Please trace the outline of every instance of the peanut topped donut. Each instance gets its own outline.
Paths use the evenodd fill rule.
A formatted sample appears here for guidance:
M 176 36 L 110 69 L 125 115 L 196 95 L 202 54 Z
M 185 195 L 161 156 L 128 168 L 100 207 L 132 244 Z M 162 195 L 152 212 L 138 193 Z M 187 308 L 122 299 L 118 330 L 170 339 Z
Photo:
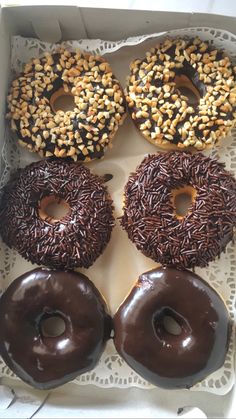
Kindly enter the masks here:
M 33 263 L 60 269 L 72 269 L 76 267 L 89 267 L 102 253 L 110 239 L 112 229 L 114 222 L 112 201 L 103 183 L 103 179 L 91 173 L 88 168 L 69 160 L 51 158 L 28 165 L 23 169 L 19 169 L 5 186 L 0 205 L 0 232 L 4 241 L 10 248 L 14 248 L 25 258 Z M 58 204 L 64 208 L 63 216 L 58 218 L 51 216 L 49 209 Z
M 210 374 L 220 368 L 224 363 L 229 343 L 231 328 L 231 323 L 228 311 L 224 302 L 214 289 L 199 276 L 187 270 L 182 271 L 172 268 L 158 268 L 142 274 L 128 296 L 119 308 L 114 318 L 114 327 L 115 333 L 114 342 L 117 350 L 125 360 L 136 372 L 153 384 L 165 388 L 190 388 Z M 173 325 L 173 319 L 177 324 Z
M 225 53 L 214 48 L 208 42 L 196 39 L 167 39 L 148 52 L 143 60 L 138 59 L 132 62 L 130 66 L 131 72 L 126 90 L 126 98 L 131 116 L 135 124 L 146 139 L 155 145 L 164 148 L 180 148 L 193 147 L 199 150 L 210 148 L 219 142 L 221 138 L 226 136 L 235 125 L 236 117 L 236 75 L 235 70 L 229 58 Z
M 70 157 L 74 160 L 80 160 L 87 161 L 103 157 L 125 115 L 124 97 L 120 84 L 114 76 L 109 64 L 101 57 L 78 52 L 74 53 L 66 50 L 61 50 L 53 55 L 47 53 L 41 58 L 35 58 L 25 66 L 22 74 L 12 82 L 8 98 L 8 112 L 7 116 L 11 121 L 11 127 L 17 134 L 20 144 L 27 147 L 31 151 L 36 151 L 42 156 Z M 60 103 L 57 99 L 71 101 L 70 110 L 65 111 L 61 110 Z
M 142 253 L 165 266 L 176 266 L 180 268 L 191 268 L 195 266 L 203 267 L 220 255 L 227 245 L 233 238 L 236 221 L 236 179 L 224 169 L 224 165 L 215 160 L 198 153 L 194 155 L 185 152 L 174 151 L 150 155 L 143 160 L 134 173 L 131 174 L 125 187 L 125 200 L 121 224 L 128 234 L 129 238 Z M 191 204 L 186 208 L 178 208 L 183 198 L 188 198 Z

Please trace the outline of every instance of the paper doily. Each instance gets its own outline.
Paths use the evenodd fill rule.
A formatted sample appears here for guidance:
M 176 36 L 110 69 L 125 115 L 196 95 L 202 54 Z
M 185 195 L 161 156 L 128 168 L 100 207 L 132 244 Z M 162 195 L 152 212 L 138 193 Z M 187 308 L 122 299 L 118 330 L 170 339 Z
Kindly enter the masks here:
M 211 41 L 217 48 L 225 50 L 232 58 L 236 60 L 236 36 L 226 31 L 209 28 L 190 28 L 162 33 L 158 33 L 130 38 L 116 42 L 97 40 L 91 40 L 69 41 L 62 44 L 67 48 L 74 50 L 78 48 L 102 55 L 114 52 L 125 46 L 137 45 L 156 37 L 177 36 L 199 36 L 203 39 Z M 127 366 L 117 353 L 112 342 L 110 340 L 97 366 L 93 371 L 84 374 L 75 379 L 74 383 L 80 385 L 92 384 L 101 387 L 113 387 L 124 388 L 135 386 L 145 389 L 149 389 L 153 387 Z M 232 244 L 227 247 L 226 253 L 221 255 L 220 260 L 212 262 L 208 268 L 202 269 L 196 269 L 196 272 L 209 282 L 223 297 L 229 309 L 231 317 L 235 322 L 235 311 L 236 289 L 235 279 L 236 273 L 236 255 L 234 246 Z M 234 359 L 235 333 L 232 333 L 228 353 L 223 367 L 193 387 L 190 391 L 207 391 L 217 394 L 225 394 L 232 388 L 235 379 L 234 368 Z M 23 66 L 30 58 L 39 56 L 46 51 L 54 52 L 57 45 L 42 42 L 36 39 L 17 36 L 12 38 L 12 72 L 19 72 Z M 0 190 L 9 178 L 10 171 L 26 164 L 22 150 L 17 145 L 11 135 L 7 130 L 2 152 L 3 164 L 3 169 L 0 180 Z M 17 253 L 0 242 L 0 259 L 2 263 L 0 270 L 0 291 L 5 288 L 12 277 L 11 273 L 17 263 Z M 226 164 L 226 168 L 232 172 L 236 173 L 236 130 L 230 137 L 224 141 L 224 146 L 220 149 L 208 152 L 212 156 L 217 157 Z M 1 359 L 0 360 L 0 376 L 5 376 L 17 379 Z M 32 161 L 36 158 L 32 155 Z

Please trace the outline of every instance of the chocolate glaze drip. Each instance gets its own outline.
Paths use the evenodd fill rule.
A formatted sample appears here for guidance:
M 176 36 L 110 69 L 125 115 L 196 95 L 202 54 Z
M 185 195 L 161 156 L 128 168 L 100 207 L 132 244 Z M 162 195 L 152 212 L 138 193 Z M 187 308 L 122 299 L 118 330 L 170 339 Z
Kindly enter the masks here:
M 43 389 L 54 388 L 74 379 L 78 375 L 94 368 L 103 352 L 106 341 L 110 338 L 111 326 L 111 319 L 108 313 L 106 305 L 100 293 L 89 279 L 80 273 L 71 272 L 53 271 L 46 269 L 37 268 L 17 278 L 8 288 L 0 299 L 0 353 L 9 368 L 24 381 L 36 388 Z M 60 316 L 65 321 L 65 330 L 59 337 L 46 337 L 41 333 L 40 322 L 46 317 L 56 316 Z
M 227 245 L 233 238 L 234 227 L 236 223 L 236 181 L 231 174 L 224 169 L 224 165 L 215 160 L 198 153 L 194 155 L 184 152 L 170 152 L 146 156 L 134 173 L 131 174 L 125 187 L 125 193 L 124 212 L 121 218 L 121 224 L 128 234 L 129 238 L 145 255 L 166 266 L 175 266 L 185 268 L 197 266 L 206 266 L 224 251 Z M 171 198 L 173 189 L 179 188 L 185 185 L 191 185 L 197 192 L 195 202 L 190 206 L 189 211 L 183 219 L 179 220 L 176 216 Z
M 115 334 L 114 341 L 117 351 L 134 370 L 144 378 L 155 385 L 165 388 L 189 388 L 222 366 L 226 356 L 231 328 L 228 312 L 226 306 L 216 291 L 197 275 L 189 271 L 182 271 L 172 268 L 158 268 L 141 275 L 138 281 L 118 310 L 114 318 L 114 324 Z M 173 317 L 181 328 L 180 335 L 174 335 L 167 332 L 163 324 L 163 320 L 166 315 Z
M 11 178 L 4 190 L 0 205 L 0 215 L 1 219 L 0 232 L 5 243 L 10 247 L 15 249 L 24 257 L 31 262 L 61 269 L 71 269 L 75 267 L 89 267 L 103 251 L 109 241 L 114 223 L 112 202 L 102 179 L 90 172 L 88 168 L 68 160 L 60 159 L 47 159 L 29 165 L 23 169 L 18 170 Z M 39 217 L 39 211 L 40 201 L 46 196 L 54 196 L 59 199 L 65 200 L 71 209 L 61 220 L 52 223 Z

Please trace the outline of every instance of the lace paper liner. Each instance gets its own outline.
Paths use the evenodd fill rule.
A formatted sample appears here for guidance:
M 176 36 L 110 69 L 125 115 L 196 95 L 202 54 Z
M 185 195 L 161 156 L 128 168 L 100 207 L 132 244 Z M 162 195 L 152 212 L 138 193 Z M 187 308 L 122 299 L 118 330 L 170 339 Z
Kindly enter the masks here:
M 102 55 L 114 52 L 125 46 L 132 46 L 140 44 L 153 38 L 160 40 L 168 36 L 198 36 L 213 43 L 219 49 L 224 49 L 231 58 L 236 60 L 236 36 L 226 31 L 209 28 L 189 28 L 185 29 L 133 37 L 121 41 L 85 40 L 63 42 L 61 45 L 71 50 L 81 49 Z M 107 388 L 111 387 L 124 388 L 134 386 L 144 389 L 149 389 L 154 387 L 133 371 L 116 352 L 112 340 L 107 345 L 98 365 L 93 371 L 84 374 L 75 379 L 74 383 L 80 385 L 92 384 L 101 387 Z M 196 272 L 211 284 L 223 297 L 229 310 L 231 318 L 235 322 L 235 314 L 236 286 L 235 282 L 236 268 L 236 255 L 235 248 L 232 244 L 227 247 L 226 253 L 222 254 L 220 259 L 211 263 L 208 268 L 203 269 L 197 268 Z M 233 331 L 225 362 L 223 367 L 193 387 L 190 391 L 206 391 L 221 395 L 226 394 L 233 386 L 235 377 L 234 370 L 234 356 L 235 334 Z M 23 38 L 15 35 L 12 39 L 12 46 L 11 67 L 13 74 L 21 71 L 24 64 L 32 58 L 39 56 L 46 51 L 53 52 L 58 48 L 58 44 L 45 43 L 33 38 Z M 30 162 L 25 160 L 24 153 L 7 130 L 2 151 L 3 169 L 0 179 L 0 190 L 9 178 L 10 170 L 23 166 Z M 4 243 L 0 242 L 0 259 L 2 263 L 0 270 L 0 292 L 6 287 L 12 277 L 11 273 L 18 262 L 18 256 L 17 252 L 8 248 Z M 224 146 L 219 149 L 206 152 L 224 162 L 227 169 L 234 173 L 236 172 L 236 130 L 224 141 Z M 0 358 L 0 376 L 17 378 Z M 35 159 L 33 154 L 31 160 Z M 141 161 L 143 155 L 138 159 Z

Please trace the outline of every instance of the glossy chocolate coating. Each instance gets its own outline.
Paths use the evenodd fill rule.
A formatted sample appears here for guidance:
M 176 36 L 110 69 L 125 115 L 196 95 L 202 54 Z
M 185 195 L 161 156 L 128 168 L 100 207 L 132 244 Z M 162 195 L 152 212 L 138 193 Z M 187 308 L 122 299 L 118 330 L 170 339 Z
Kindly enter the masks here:
M 9 368 L 24 381 L 36 388 L 43 389 L 55 388 L 94 368 L 98 361 L 110 336 L 111 326 L 111 319 L 108 314 L 106 305 L 100 293 L 89 279 L 80 273 L 59 271 L 37 268 L 17 278 L 8 288 L 0 299 L 0 353 Z M 65 323 L 65 330 L 60 336 L 52 337 L 45 337 L 41 329 L 41 320 L 55 315 L 61 317 Z
M 172 268 L 159 268 L 145 273 L 140 276 L 138 281 L 118 310 L 114 318 L 114 324 L 115 334 L 114 341 L 117 351 L 134 370 L 144 378 L 155 385 L 165 388 L 189 388 L 223 365 L 227 351 L 230 331 L 230 321 L 226 306 L 216 291 L 197 275 L 189 271 L 182 271 Z M 167 332 L 163 324 L 163 320 L 166 315 L 173 317 L 182 329 L 178 336 Z

